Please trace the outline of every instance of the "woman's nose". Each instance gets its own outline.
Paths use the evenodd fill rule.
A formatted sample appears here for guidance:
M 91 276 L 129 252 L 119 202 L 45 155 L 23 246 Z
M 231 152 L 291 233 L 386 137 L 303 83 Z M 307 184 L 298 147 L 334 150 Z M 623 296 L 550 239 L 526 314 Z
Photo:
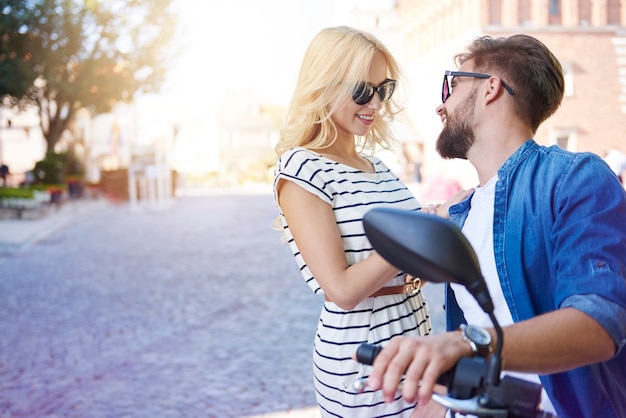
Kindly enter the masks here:
M 374 94 L 374 95 L 368 104 L 367 107 L 377 110 L 378 110 L 382 107 L 382 103 L 378 94 Z

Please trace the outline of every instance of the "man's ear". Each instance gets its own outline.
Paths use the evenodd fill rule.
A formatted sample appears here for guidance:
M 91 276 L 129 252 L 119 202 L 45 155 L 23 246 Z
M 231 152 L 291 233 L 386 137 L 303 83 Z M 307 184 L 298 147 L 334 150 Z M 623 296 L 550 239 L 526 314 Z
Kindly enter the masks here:
M 487 98 L 488 103 L 496 98 L 501 94 L 507 93 L 506 92 L 500 78 L 495 76 L 491 76 L 493 77 L 489 78 L 487 83 L 485 83 L 486 88 L 485 95 L 486 100 Z

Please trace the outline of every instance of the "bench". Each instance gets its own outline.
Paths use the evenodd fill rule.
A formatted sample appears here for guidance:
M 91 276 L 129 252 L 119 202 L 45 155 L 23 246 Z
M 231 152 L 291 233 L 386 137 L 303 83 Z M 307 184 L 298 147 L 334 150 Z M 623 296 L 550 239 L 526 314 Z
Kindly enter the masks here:
M 9 217 L 7 218 L 16 217 L 19 219 L 35 219 L 40 217 L 48 212 L 51 206 L 50 203 L 50 193 L 46 191 L 35 191 L 33 198 L 16 198 L 18 197 L 4 198 L 0 199 L 0 211 L 2 214 L 2 218 Z

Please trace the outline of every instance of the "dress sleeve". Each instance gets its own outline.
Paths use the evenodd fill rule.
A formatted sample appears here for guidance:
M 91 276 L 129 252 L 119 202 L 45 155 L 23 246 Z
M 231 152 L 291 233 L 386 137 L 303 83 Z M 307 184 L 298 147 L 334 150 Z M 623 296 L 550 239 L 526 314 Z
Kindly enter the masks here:
M 309 192 L 317 196 L 325 202 L 331 205 L 332 199 L 332 194 L 328 187 L 327 179 L 330 168 L 326 168 L 321 156 L 304 148 L 294 148 L 284 153 L 280 158 L 275 172 L 274 191 L 279 180 L 283 180 L 292 181 Z

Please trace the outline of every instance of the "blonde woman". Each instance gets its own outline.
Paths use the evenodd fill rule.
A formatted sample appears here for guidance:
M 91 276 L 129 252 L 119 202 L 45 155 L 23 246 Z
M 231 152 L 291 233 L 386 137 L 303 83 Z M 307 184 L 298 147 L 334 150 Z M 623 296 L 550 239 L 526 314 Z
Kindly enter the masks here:
M 315 339 L 313 354 L 314 383 L 321 414 L 325 417 L 409 417 L 416 404 L 404 402 L 399 393 L 394 403 L 383 403 L 381 391 L 367 390 L 362 394 L 353 389 L 353 381 L 369 375 L 370 367 L 361 365 L 351 358 L 360 343 L 385 344 L 395 335 L 416 336 L 427 335 L 432 331 L 428 307 L 417 281 L 406 283 L 408 278 L 375 252 L 365 235 L 362 220 L 365 213 L 374 207 L 385 206 L 419 211 L 420 205 L 407 188 L 373 152 L 378 147 L 389 147 L 392 137 L 388 124 L 399 110 L 392 100 L 402 78 L 398 64 L 387 48 L 372 35 L 347 27 L 334 27 L 322 30 L 312 41 L 306 52 L 281 138 L 276 148 L 279 159 L 275 175 L 274 189 L 284 233 L 301 272 L 310 289 L 325 298 Z

